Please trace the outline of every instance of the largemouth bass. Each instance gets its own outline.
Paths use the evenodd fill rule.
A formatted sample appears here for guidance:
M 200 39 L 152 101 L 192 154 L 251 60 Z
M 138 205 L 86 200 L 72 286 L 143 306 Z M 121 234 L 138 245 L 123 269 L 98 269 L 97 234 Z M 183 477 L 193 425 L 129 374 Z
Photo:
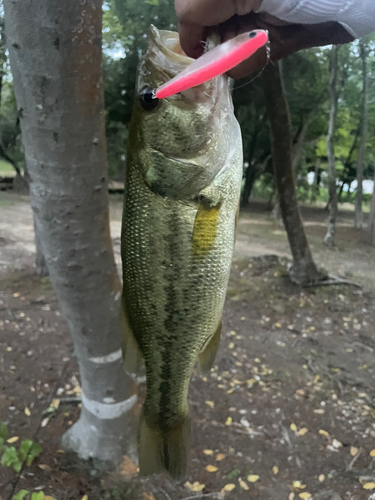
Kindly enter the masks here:
M 232 257 L 242 174 L 242 147 L 240 129 L 234 115 L 227 76 L 221 76 L 202 85 L 163 100 L 155 99 L 151 92 L 193 62 L 181 50 L 177 33 L 151 28 L 148 49 L 138 66 L 136 96 L 130 128 L 122 230 L 123 293 L 122 300 L 122 321 L 124 364 L 128 372 L 137 373 L 143 357 L 146 369 L 147 389 L 140 422 L 139 454 L 140 473 L 145 475 L 166 470 L 175 478 L 185 473 L 187 440 L 189 425 L 187 397 L 191 375 L 197 360 L 202 372 L 209 371 L 213 364 L 219 343 L 222 314 Z

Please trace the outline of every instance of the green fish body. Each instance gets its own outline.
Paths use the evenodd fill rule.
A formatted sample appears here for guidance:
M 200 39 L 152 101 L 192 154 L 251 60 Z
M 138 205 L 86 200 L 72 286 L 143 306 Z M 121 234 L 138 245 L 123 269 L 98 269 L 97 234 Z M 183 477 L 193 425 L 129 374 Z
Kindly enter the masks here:
M 150 91 L 174 76 L 193 61 L 181 52 L 177 33 L 151 28 L 148 49 L 138 68 L 136 97 L 130 129 L 121 242 L 123 269 L 122 323 L 124 362 L 125 369 L 133 374 L 138 372 L 143 358 L 146 367 L 147 389 L 140 425 L 139 462 L 141 474 L 149 474 L 166 470 L 174 477 L 183 476 L 186 466 L 186 445 L 189 425 L 187 397 L 191 375 L 197 360 L 202 372 L 209 371 L 214 361 L 220 339 L 221 319 L 231 264 L 242 174 L 242 147 L 240 129 L 234 115 L 227 76 L 222 76 L 193 89 L 163 100 L 150 100 Z

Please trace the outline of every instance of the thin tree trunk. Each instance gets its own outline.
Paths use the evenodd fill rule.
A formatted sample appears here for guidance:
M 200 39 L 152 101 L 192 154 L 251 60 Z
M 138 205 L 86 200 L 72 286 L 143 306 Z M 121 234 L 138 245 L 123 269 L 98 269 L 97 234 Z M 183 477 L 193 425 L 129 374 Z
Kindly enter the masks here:
M 292 150 L 289 109 L 285 97 L 279 64 L 268 65 L 262 75 L 263 86 L 265 94 L 266 105 L 271 131 L 271 137 L 273 165 L 279 196 L 280 207 L 293 258 L 293 264 L 290 270 L 290 279 L 297 284 L 306 284 L 318 281 L 321 276 L 315 265 L 301 219 L 296 196 L 294 173 L 292 166 Z
M 320 162 L 320 158 L 317 158 L 315 163 L 314 172 L 314 177 L 313 182 L 311 188 L 311 192 L 310 201 L 312 202 L 316 201 L 316 199 L 319 194 L 319 176 Z
M 375 174 L 374 177 L 374 184 L 372 196 L 371 201 L 371 205 L 368 223 L 368 229 L 367 227 L 368 237 L 369 242 L 371 245 L 375 245 Z
M 364 159 L 365 159 L 368 130 L 367 107 L 368 109 L 367 100 L 367 86 L 368 88 L 367 79 L 367 46 L 362 40 L 360 43 L 360 55 L 362 63 L 362 76 L 363 84 L 362 99 L 361 122 L 361 129 L 360 144 L 359 148 L 356 168 L 357 186 L 355 205 L 355 227 L 361 229 L 363 225 L 362 198 L 363 198 L 363 181 Z
M 337 111 L 338 92 L 337 89 L 338 65 L 338 55 L 339 47 L 334 45 L 331 52 L 330 71 L 330 77 L 329 88 L 331 99 L 331 104 L 329 124 L 329 128 L 327 136 L 328 177 L 329 179 L 329 218 L 327 232 L 324 238 L 324 244 L 330 247 L 335 247 L 335 235 L 337 211 L 336 174 L 334 147 L 334 136 Z
M 308 128 L 311 122 L 314 117 L 316 110 L 312 110 L 308 115 L 301 129 L 296 142 L 292 145 L 292 167 L 294 171 L 296 169 L 300 161 L 302 155 L 303 147 L 304 142 Z
M 82 392 L 82 408 L 79 420 L 63 435 L 62 444 L 65 449 L 76 451 L 81 458 L 91 458 L 118 463 L 125 453 L 133 453 L 133 409 L 136 402 L 135 387 L 123 371 L 120 351 L 119 312 L 121 286 L 115 264 L 109 229 L 106 150 L 101 67 L 101 28 L 102 0 L 80 2 L 73 0 L 4 0 L 7 39 L 15 91 L 30 182 L 30 197 L 42 250 L 47 262 L 50 278 L 73 338 L 80 369 Z
M 255 150 L 256 146 L 258 131 L 258 127 L 253 134 L 249 153 L 248 158 L 248 166 L 245 172 L 245 183 L 241 198 L 241 207 L 244 207 L 248 205 L 251 193 L 254 183 L 256 179 L 256 167 L 252 163 Z

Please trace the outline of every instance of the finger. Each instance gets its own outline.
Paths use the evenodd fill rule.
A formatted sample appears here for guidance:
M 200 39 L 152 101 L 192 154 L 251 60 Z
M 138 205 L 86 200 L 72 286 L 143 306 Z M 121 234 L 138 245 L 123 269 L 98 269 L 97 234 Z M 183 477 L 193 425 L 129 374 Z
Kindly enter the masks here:
M 236 15 L 244 15 L 260 7 L 261 0 L 243 0 L 239 1 L 233 0 L 175 0 L 175 6 L 176 12 L 179 22 L 180 43 L 182 48 L 188 56 L 196 58 L 200 56 L 203 51 L 202 42 L 206 39 L 207 33 L 206 27 L 216 26 L 226 21 Z
M 180 43 L 181 47 L 188 57 L 197 58 L 203 53 L 204 48 L 202 43 L 206 38 L 206 29 L 202 26 L 196 24 L 192 24 L 180 22 L 178 27 L 180 38 Z

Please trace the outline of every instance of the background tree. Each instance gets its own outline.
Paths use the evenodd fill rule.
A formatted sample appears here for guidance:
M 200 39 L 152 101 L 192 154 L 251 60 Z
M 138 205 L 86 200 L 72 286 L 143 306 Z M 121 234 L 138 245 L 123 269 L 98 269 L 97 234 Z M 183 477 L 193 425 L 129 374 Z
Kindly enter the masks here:
M 119 328 L 119 304 L 121 285 L 116 271 L 109 230 L 106 148 L 103 114 L 103 93 L 101 67 L 101 34 L 102 6 L 100 0 L 85 2 L 50 0 L 4 0 L 6 33 L 27 166 L 30 179 L 30 198 L 43 252 L 46 258 L 52 284 L 59 300 L 60 306 L 70 328 L 80 368 L 82 387 L 82 411 L 79 419 L 63 437 L 63 446 L 76 452 L 83 458 L 90 457 L 118 462 L 125 452 L 132 453 L 133 445 L 132 409 L 135 403 L 134 387 L 122 369 Z
M 330 77 L 329 88 L 331 100 L 331 104 L 329 125 L 327 137 L 327 149 L 329 181 L 329 197 L 330 209 L 328 227 L 324 240 L 324 244 L 331 247 L 335 246 L 335 232 L 337 212 L 336 174 L 335 160 L 334 141 L 335 128 L 337 111 L 338 93 L 337 85 L 338 75 L 338 54 L 340 47 L 338 46 L 334 46 L 331 51 L 330 72 Z
M 289 272 L 292 282 L 298 284 L 307 284 L 319 281 L 321 276 L 315 265 L 303 226 L 297 203 L 293 169 L 292 164 L 292 143 L 290 129 L 289 109 L 285 98 L 279 64 L 268 65 L 262 76 L 266 105 L 270 126 L 272 150 L 272 161 L 279 195 L 280 209 L 287 234 L 293 258 L 293 264 Z
M 357 176 L 357 189 L 355 203 L 355 227 L 361 229 L 363 225 L 362 198 L 363 198 L 363 173 L 366 148 L 368 123 L 367 125 L 368 104 L 367 63 L 367 55 L 368 49 L 366 44 L 362 39 L 360 42 L 360 54 L 362 65 L 362 79 L 363 83 L 361 112 L 360 121 L 360 142 L 356 168 Z

